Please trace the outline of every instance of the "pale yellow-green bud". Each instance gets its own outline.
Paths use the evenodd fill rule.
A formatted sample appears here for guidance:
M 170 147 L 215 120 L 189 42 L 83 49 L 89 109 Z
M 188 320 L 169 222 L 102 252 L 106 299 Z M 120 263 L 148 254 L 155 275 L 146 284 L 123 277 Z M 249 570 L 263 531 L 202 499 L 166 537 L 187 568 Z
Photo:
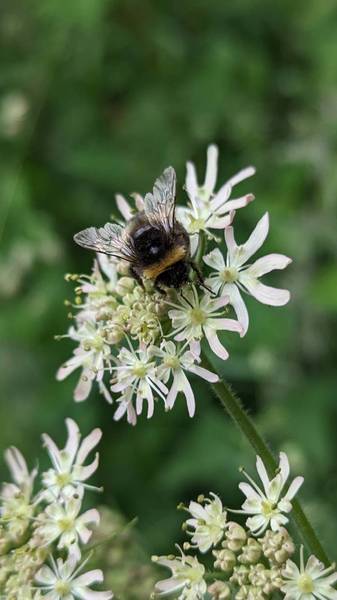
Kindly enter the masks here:
M 294 543 L 286 528 L 282 528 L 276 532 L 269 530 L 265 533 L 264 537 L 259 539 L 262 547 L 263 553 L 271 562 L 280 565 L 284 564 L 293 553 L 294 553 L 295 549 Z
M 249 574 L 249 570 L 245 565 L 241 565 L 237 567 L 234 567 L 234 570 L 232 576 L 231 576 L 229 581 L 233 583 L 235 583 L 240 586 L 240 587 L 248 584 L 249 582 L 248 576 Z
M 208 592 L 214 600 L 226 600 L 230 598 L 231 594 L 231 590 L 229 584 L 225 582 L 218 580 L 217 580 L 208 587 Z
M 220 569 L 225 572 L 231 572 L 236 564 L 236 557 L 233 551 L 226 549 L 222 549 L 220 550 L 213 550 L 213 554 L 216 559 L 214 565 L 215 569 Z
M 116 293 L 123 297 L 126 294 L 131 292 L 134 288 L 135 284 L 135 280 L 129 277 L 124 276 L 119 279 L 117 284 L 116 287 Z
M 248 576 L 249 581 L 253 586 L 262 588 L 267 582 L 268 580 L 268 571 L 262 563 L 259 563 L 251 567 Z
M 246 600 L 248 596 L 249 586 L 245 585 L 241 585 L 239 591 L 236 593 L 235 598 L 237 600 Z
M 239 556 L 237 560 L 243 564 L 253 564 L 257 563 L 260 558 L 262 552 L 262 548 L 259 542 L 254 538 L 248 538 L 247 543 L 242 549 L 242 553 Z
M 222 545 L 235 552 L 237 552 L 242 549 L 247 539 L 247 535 L 243 527 L 238 524 L 234 522 L 228 522 L 225 534 L 225 540 Z

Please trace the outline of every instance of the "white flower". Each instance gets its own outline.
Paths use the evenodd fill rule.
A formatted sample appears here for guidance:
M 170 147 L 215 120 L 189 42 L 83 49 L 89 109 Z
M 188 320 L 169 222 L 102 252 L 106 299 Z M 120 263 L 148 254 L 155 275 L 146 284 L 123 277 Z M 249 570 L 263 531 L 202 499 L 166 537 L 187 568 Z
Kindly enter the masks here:
M 136 415 L 130 407 L 132 403 L 133 397 L 136 394 L 136 414 L 140 415 L 142 411 L 144 398 L 148 403 L 147 417 L 151 418 L 154 411 L 154 394 L 160 396 L 165 401 L 168 390 L 164 383 L 157 376 L 155 363 L 146 346 L 141 344 L 138 350 L 134 350 L 131 345 L 129 349 L 123 347 L 118 355 L 118 360 L 117 367 L 112 367 L 116 372 L 115 381 L 111 387 L 111 392 L 122 392 L 122 396 L 118 400 L 119 406 L 114 415 L 114 419 L 119 420 L 126 412 L 128 415 L 128 421 L 134 424 Z
M 10 483 L 4 484 L 2 491 L 2 497 L 9 498 L 21 492 L 29 499 L 31 496 L 33 490 L 33 486 L 37 473 L 37 469 L 34 469 L 29 473 L 26 462 L 22 454 L 16 447 L 12 446 L 5 451 L 5 459 L 14 483 Z
M 160 348 L 154 347 L 149 350 L 155 355 L 161 359 L 161 363 L 157 369 L 157 373 L 160 380 L 167 384 L 170 378 L 173 378 L 172 384 L 166 400 L 166 406 L 169 410 L 173 408 L 176 398 L 179 392 L 183 392 L 186 399 L 189 416 L 193 417 L 195 410 L 195 399 L 192 387 L 184 371 L 190 372 L 212 383 L 218 382 L 218 376 L 197 364 L 200 360 L 199 355 L 195 355 L 190 350 L 186 351 L 186 346 L 180 349 L 171 341 L 163 341 Z
M 214 192 L 217 176 L 218 148 L 214 145 L 210 145 L 207 151 L 207 163 L 205 179 L 203 185 L 199 187 L 194 164 L 190 162 L 187 163 L 187 170 L 185 186 L 193 209 L 185 214 L 184 223 L 190 233 L 196 233 L 201 230 L 203 230 L 209 233 L 208 229 L 223 229 L 231 223 L 234 215 L 234 210 L 245 206 L 255 198 L 251 193 L 239 198 L 229 200 L 231 193 L 233 187 L 243 180 L 253 175 L 255 171 L 254 167 L 249 167 L 241 171 L 226 182 L 216 194 Z
M 56 445 L 49 435 L 43 434 L 42 439 L 46 447 L 54 468 L 50 469 L 43 474 L 43 483 L 46 489 L 44 494 L 56 500 L 62 491 L 63 496 L 71 496 L 75 490 L 80 490 L 84 487 L 92 487 L 84 483 L 96 470 L 98 466 L 98 453 L 96 453 L 94 460 L 88 465 L 83 464 L 89 454 L 100 441 L 102 434 L 101 430 L 96 428 L 86 437 L 80 443 L 81 435 L 77 424 L 71 419 L 67 418 L 66 423 L 68 434 L 68 438 L 65 446 L 61 451 Z
M 71 327 L 68 334 L 70 339 L 80 342 L 80 346 L 74 350 L 74 355 L 63 365 L 59 369 L 56 376 L 59 381 L 63 380 L 78 368 L 82 367 L 82 374 L 74 392 L 74 397 L 75 401 L 82 401 L 87 398 L 91 390 L 93 380 L 101 381 L 104 374 L 105 363 L 110 364 L 110 348 L 107 344 L 102 330 L 96 326 L 95 321 L 84 321 L 78 329 Z
M 266 239 L 269 229 L 269 219 L 267 212 L 260 220 L 245 244 L 238 246 L 235 241 L 233 227 L 226 227 L 225 232 L 225 239 L 228 251 L 226 261 L 217 247 L 202 259 L 205 263 L 217 272 L 211 275 L 207 282 L 215 292 L 228 295 L 238 318 L 244 329 L 245 334 L 247 330 L 249 322 L 248 312 L 239 290 L 249 293 L 262 303 L 274 306 L 281 306 L 287 303 L 290 297 L 289 291 L 268 286 L 259 282 L 259 277 L 276 269 L 283 269 L 291 263 L 291 258 L 281 254 L 270 254 L 260 258 L 252 264 L 245 264 L 262 245 Z
M 331 600 L 337 600 L 337 590 L 331 586 L 337 582 L 337 574 L 335 570 L 335 564 L 325 569 L 323 564 L 313 555 L 310 556 L 306 565 L 304 565 L 303 546 L 301 546 L 300 559 L 300 568 L 292 561 L 288 559 L 285 567 L 282 572 L 283 578 L 287 580 L 281 588 L 285 595 L 285 600 L 316 600 L 314 599 L 322 600 L 326 599 Z
M 110 600 L 114 595 L 110 592 L 104 592 L 94 591 L 88 587 L 95 583 L 101 583 L 103 580 L 103 574 L 101 570 L 95 570 L 89 571 L 81 575 L 77 575 L 83 566 L 77 567 L 76 562 L 72 556 L 65 562 L 60 559 L 55 563 L 52 559 L 52 568 L 45 565 L 38 571 L 35 577 L 36 581 L 39 584 L 43 599 L 50 600 Z
M 20 451 L 15 447 L 11 447 L 5 451 L 5 459 L 11 474 L 13 481 L 12 483 L 4 483 L 1 490 L 1 496 L 2 504 L 0 510 L 0 514 L 3 524 L 6 524 L 6 532 L 12 540 L 18 541 L 27 528 L 34 511 L 32 497 L 34 480 L 37 474 L 37 468 L 29 472 L 24 458 Z
M 169 316 L 172 321 L 174 340 L 179 341 L 187 340 L 189 342 L 194 340 L 199 341 L 205 336 L 213 352 L 225 361 L 228 357 L 228 353 L 218 338 L 217 331 L 224 330 L 242 333 L 242 327 L 238 321 L 232 319 L 224 318 L 224 313 L 220 310 L 229 303 L 229 297 L 224 297 L 213 300 L 209 294 L 204 294 L 200 300 L 194 285 L 191 290 L 186 291 L 185 296 L 180 298 L 180 305 L 169 302 L 167 303 L 175 308 L 169 311 Z
M 269 525 L 273 531 L 277 531 L 289 521 L 284 513 L 289 513 L 292 508 L 291 501 L 298 491 L 304 481 L 303 477 L 299 476 L 294 479 L 290 485 L 287 492 L 282 496 L 283 491 L 290 473 L 289 461 L 285 453 L 281 452 L 278 470 L 274 478 L 270 480 L 265 467 L 260 457 L 257 455 L 256 468 L 263 485 L 263 491 L 244 471 L 244 474 L 251 484 L 240 483 L 239 488 L 245 494 L 246 499 L 242 506 L 243 511 L 232 511 L 254 516 L 248 518 L 246 522 L 247 527 L 256 535 L 260 535 Z
M 203 599 L 207 589 L 206 583 L 204 579 L 205 567 L 199 562 L 197 558 L 184 554 L 181 550 L 181 556 L 173 558 L 162 556 L 158 557 L 153 555 L 152 559 L 154 562 L 171 570 L 172 574 L 170 578 L 157 582 L 155 586 L 155 592 L 160 596 L 164 596 L 168 594 L 181 592 L 179 596 L 179 600 L 199 600 Z
M 93 532 L 87 528 L 87 524 L 93 524 L 98 525 L 100 518 L 97 509 L 92 509 L 87 511 L 81 515 L 79 515 L 82 503 L 82 497 L 66 499 L 62 505 L 59 501 L 48 505 L 38 519 L 39 524 L 35 531 L 36 539 L 43 544 L 48 545 L 58 540 L 57 548 L 61 550 L 65 549 L 78 561 L 82 555 L 79 546 L 79 542 L 87 544 Z
M 126 223 L 127 223 L 134 217 L 136 212 L 123 195 L 117 193 L 115 197 L 116 199 L 116 203 L 118 208 Z M 137 211 L 140 212 L 144 210 L 144 201 L 142 196 L 138 193 L 134 193 L 130 195 L 133 199 Z
M 222 539 L 226 525 L 227 518 L 227 514 L 223 507 L 221 500 L 216 494 L 211 493 L 212 499 L 208 498 L 204 499 L 203 503 L 199 502 L 191 501 L 188 508 L 192 518 L 186 521 L 187 526 L 192 528 L 195 531 L 187 531 L 192 537 L 192 543 L 203 553 L 207 552 L 212 546 L 216 546 Z

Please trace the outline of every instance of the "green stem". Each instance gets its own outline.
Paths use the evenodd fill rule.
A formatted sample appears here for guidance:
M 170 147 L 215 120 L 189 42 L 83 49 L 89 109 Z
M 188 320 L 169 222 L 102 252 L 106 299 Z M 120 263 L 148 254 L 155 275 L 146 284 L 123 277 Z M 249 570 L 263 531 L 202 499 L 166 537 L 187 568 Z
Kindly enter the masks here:
M 206 235 L 204 231 L 200 231 L 199 234 L 199 239 L 198 246 L 195 257 L 194 261 L 199 268 L 201 267 L 202 258 L 206 253 L 207 242 L 207 238 Z
M 274 476 L 278 465 L 277 461 L 266 443 L 258 432 L 255 426 L 243 407 L 240 400 L 235 394 L 226 382 L 220 379 L 218 383 L 212 384 L 213 389 L 220 402 L 241 432 L 249 442 L 256 453 L 260 456 L 264 463 L 270 477 Z M 303 541 L 313 554 L 327 566 L 331 564 L 327 556 L 300 504 L 297 500 L 292 500 L 292 516 Z M 210 371 L 214 371 L 214 367 L 205 355 L 203 355 L 202 365 Z

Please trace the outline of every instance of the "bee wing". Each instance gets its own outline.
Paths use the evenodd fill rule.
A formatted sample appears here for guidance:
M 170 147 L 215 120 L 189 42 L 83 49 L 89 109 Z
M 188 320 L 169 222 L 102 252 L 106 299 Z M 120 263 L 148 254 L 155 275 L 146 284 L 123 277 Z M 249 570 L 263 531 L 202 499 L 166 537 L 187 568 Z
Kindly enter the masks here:
M 126 230 L 121 226 L 117 224 L 106 223 L 103 227 L 99 228 L 91 227 L 81 231 L 74 236 L 74 241 L 81 246 L 87 249 L 93 250 L 100 253 L 104 253 L 131 262 L 135 262 L 137 258 L 133 247 L 132 240 Z
M 153 193 L 147 193 L 144 199 L 145 209 L 146 215 L 151 225 L 155 227 L 164 228 L 168 234 L 173 229 L 175 221 L 175 204 L 176 182 L 176 175 L 175 170 L 169 166 L 155 182 L 153 190 Z

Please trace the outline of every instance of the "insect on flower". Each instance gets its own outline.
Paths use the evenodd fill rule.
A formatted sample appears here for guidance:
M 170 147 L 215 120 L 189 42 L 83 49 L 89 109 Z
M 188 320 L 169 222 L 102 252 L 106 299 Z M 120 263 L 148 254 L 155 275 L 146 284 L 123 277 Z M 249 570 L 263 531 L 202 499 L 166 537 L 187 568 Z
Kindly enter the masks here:
M 152 193 L 145 194 L 144 203 L 144 209 L 131 218 L 128 224 L 125 228 L 117 224 L 108 223 L 101 228 L 90 227 L 76 234 L 73 239 L 82 247 L 113 256 L 128 262 L 131 275 L 142 285 L 144 280 L 149 280 L 153 281 L 157 289 L 174 288 L 178 289 L 188 282 L 189 275 L 192 268 L 196 271 L 201 284 L 202 279 L 197 266 L 192 262 L 189 236 L 182 224 L 177 220 L 175 212 L 176 206 L 176 175 L 173 167 L 168 167 L 156 181 Z

